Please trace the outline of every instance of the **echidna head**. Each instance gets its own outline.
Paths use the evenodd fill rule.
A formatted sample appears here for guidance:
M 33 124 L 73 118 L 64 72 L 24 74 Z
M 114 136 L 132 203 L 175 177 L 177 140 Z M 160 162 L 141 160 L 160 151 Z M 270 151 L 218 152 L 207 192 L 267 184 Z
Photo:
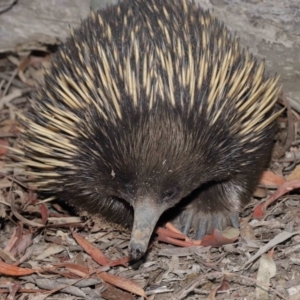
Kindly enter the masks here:
M 215 180 L 228 171 L 224 161 L 223 149 L 217 147 L 223 143 L 221 138 L 217 139 L 220 143 L 214 148 L 206 149 L 207 141 L 215 139 L 216 133 L 225 137 L 227 142 L 225 148 L 232 146 L 226 126 L 219 128 L 205 126 L 205 121 L 199 126 L 193 116 L 189 117 L 188 112 L 180 111 L 180 107 L 173 107 L 169 105 L 164 109 L 160 103 L 161 108 L 134 114 L 132 110 L 129 115 L 124 117 L 117 125 L 109 124 L 105 121 L 93 125 L 94 136 L 80 142 L 78 160 L 80 173 L 77 186 L 90 191 L 98 192 L 98 196 L 91 196 L 96 211 L 106 199 L 123 200 L 133 207 L 134 213 L 134 221 L 130 246 L 132 258 L 138 258 L 144 254 L 156 223 L 163 212 L 172 207 L 204 182 Z M 116 214 L 125 214 L 120 207 Z M 82 191 L 76 191 L 77 198 Z M 206 178 L 208 173 L 211 178 Z M 115 201 L 112 205 L 117 205 Z

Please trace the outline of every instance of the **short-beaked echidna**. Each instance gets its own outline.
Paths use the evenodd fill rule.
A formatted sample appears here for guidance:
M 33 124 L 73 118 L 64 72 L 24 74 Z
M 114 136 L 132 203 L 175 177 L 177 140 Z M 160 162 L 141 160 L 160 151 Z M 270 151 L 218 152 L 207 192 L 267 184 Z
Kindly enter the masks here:
M 236 37 L 231 35 L 224 25 L 208 12 L 185 0 L 126 0 L 91 14 L 60 48 L 53 58 L 50 70 L 46 72 L 44 85 L 37 90 L 28 112 L 19 118 L 24 127 L 20 144 L 21 164 L 26 167 L 33 186 L 75 206 L 79 211 L 102 216 L 110 221 L 133 227 L 129 248 L 132 258 L 139 258 L 145 251 L 154 228 L 162 213 L 183 201 L 190 201 L 183 211 L 180 220 L 185 234 L 195 220 L 197 237 L 200 238 L 213 227 L 221 229 L 228 220 L 238 226 L 238 212 L 249 200 L 263 170 L 268 165 L 272 149 L 274 128 L 274 121 L 278 114 L 273 111 L 279 93 L 278 78 L 268 78 L 264 73 L 264 63 L 260 63 L 246 50 L 242 50 Z

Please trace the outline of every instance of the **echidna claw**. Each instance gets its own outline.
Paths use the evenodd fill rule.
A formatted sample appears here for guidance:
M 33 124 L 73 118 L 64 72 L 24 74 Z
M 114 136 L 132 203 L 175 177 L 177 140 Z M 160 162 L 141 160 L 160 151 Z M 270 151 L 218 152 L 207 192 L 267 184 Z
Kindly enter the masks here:
M 215 229 L 221 231 L 225 230 L 228 226 L 232 226 L 239 229 L 239 215 L 236 211 L 228 214 L 224 213 L 218 213 L 208 214 L 200 211 L 196 212 L 191 208 L 187 208 L 181 215 L 179 220 L 181 229 L 184 234 L 187 235 L 193 226 L 195 230 L 195 239 L 200 240 L 206 235 L 211 233 Z

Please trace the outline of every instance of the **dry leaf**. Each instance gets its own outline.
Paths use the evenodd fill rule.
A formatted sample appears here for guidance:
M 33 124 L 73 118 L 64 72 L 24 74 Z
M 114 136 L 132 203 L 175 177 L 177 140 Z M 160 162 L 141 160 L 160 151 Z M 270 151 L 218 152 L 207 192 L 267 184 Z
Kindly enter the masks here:
M 265 185 L 269 185 L 274 186 L 283 184 L 285 181 L 285 180 L 282 176 L 278 175 L 271 171 L 265 171 L 262 175 L 261 179 L 260 180 L 260 184 Z
M 260 259 L 260 265 L 258 271 L 257 280 L 258 284 L 256 287 L 256 292 L 255 290 L 256 295 L 256 299 L 264 300 L 268 300 L 269 298 L 268 288 L 270 285 L 270 279 L 276 275 L 276 266 L 273 260 L 270 255 L 264 253 Z
M 257 187 L 254 192 L 253 195 L 254 197 L 259 198 L 265 198 L 267 195 L 267 189 L 265 188 Z
M 240 234 L 240 230 L 236 228 L 230 227 L 226 228 L 228 229 L 223 230 L 223 232 L 222 232 L 224 237 L 228 239 L 237 239 Z
M 47 257 L 52 256 L 65 250 L 65 247 L 59 245 L 51 244 L 50 246 L 41 253 L 34 259 L 38 260 L 42 260 L 46 258 Z
M 77 243 L 94 259 L 97 263 L 103 266 L 105 266 L 109 265 L 109 259 L 104 255 L 102 251 L 93 245 L 84 238 L 82 237 L 78 234 L 73 231 L 72 230 L 72 234 Z
M 0 156 L 7 154 L 8 150 L 8 148 L 6 148 L 10 145 L 9 144 L 7 140 L 2 140 L 4 139 L 0 140 Z
M 64 267 L 69 271 L 72 273 L 77 275 L 81 277 L 85 277 L 85 276 L 89 275 L 89 271 L 88 268 L 84 267 L 84 266 L 73 263 L 65 262 L 66 263 L 56 264 L 55 267 L 61 268 L 59 267 Z
M 36 272 L 36 270 L 27 268 L 23 268 L 8 264 L 0 261 L 0 274 L 11 276 L 23 276 L 30 275 Z
M 122 289 L 132 293 L 143 297 L 147 299 L 148 299 L 143 289 L 136 283 L 128 279 L 114 275 L 107 273 L 101 272 L 103 273 L 97 273 L 100 278 L 106 282 L 111 284 Z
M 133 295 L 116 288 L 111 285 L 107 283 L 106 285 L 106 289 L 102 292 L 101 293 L 101 297 L 108 300 L 121 300 L 119 299 L 126 300 L 133 300 L 135 299 Z
M 286 231 L 283 231 L 276 236 L 270 241 L 265 245 L 260 248 L 257 253 L 250 258 L 246 262 L 244 265 L 245 266 L 254 261 L 263 254 L 275 246 L 290 238 L 295 235 L 300 234 L 300 232 L 295 232 L 291 233 Z
M 236 241 L 239 235 L 239 230 L 235 228 L 229 228 L 222 232 L 218 230 L 214 229 L 212 233 L 210 235 L 206 235 L 202 240 L 201 242 L 201 246 L 205 247 L 210 246 L 214 247 L 218 247 L 222 246 L 226 244 L 230 244 Z
M 253 214 L 253 218 L 260 219 L 265 215 L 265 212 L 268 206 L 278 199 L 278 198 L 287 193 L 290 192 L 295 189 L 300 188 L 300 180 L 294 180 L 292 181 L 286 182 L 281 185 L 274 194 L 270 196 L 265 202 L 258 205 L 254 208 Z
M 158 228 L 157 228 L 156 232 L 158 235 L 158 240 L 166 243 L 183 247 L 187 247 L 195 245 L 192 240 L 188 239 L 184 234 L 177 231 L 178 230 L 174 231 L 160 227 Z
M 58 290 L 63 292 L 69 294 L 85 299 L 86 298 L 86 294 L 79 288 L 72 285 L 70 286 L 65 285 L 58 282 L 54 279 L 38 278 L 35 281 L 38 287 L 39 287 L 46 290 Z
M 300 179 L 300 165 L 297 165 L 293 171 L 287 176 L 287 181 L 291 181 L 296 179 Z

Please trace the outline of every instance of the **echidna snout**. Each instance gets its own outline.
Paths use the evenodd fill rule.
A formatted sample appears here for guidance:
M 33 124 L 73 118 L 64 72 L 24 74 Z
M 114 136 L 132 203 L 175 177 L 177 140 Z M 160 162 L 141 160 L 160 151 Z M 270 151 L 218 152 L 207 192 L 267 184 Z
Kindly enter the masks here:
M 129 245 L 129 249 L 130 255 L 133 259 L 137 259 L 141 257 L 146 252 L 149 241 L 152 235 L 154 229 L 159 218 L 166 208 L 158 205 L 159 201 L 152 197 L 147 197 L 138 200 L 134 207 L 134 220 L 131 238 Z
M 32 100 L 28 112 L 20 116 L 20 121 L 25 128 L 19 146 L 20 165 L 25 168 L 33 185 L 41 192 L 41 196 L 56 197 L 75 206 L 79 211 L 99 216 L 127 227 L 133 227 L 130 249 L 132 258 L 138 258 L 146 251 L 149 240 L 157 221 L 163 212 L 181 202 L 183 209 L 178 220 L 180 228 L 187 234 L 194 223 L 197 238 L 201 238 L 215 228 L 222 230 L 227 224 L 238 225 L 238 213 L 249 201 L 263 171 L 269 163 L 273 146 L 274 122 L 279 114 L 274 108 L 280 89 L 277 84 L 278 77 L 266 77 L 264 63 L 257 61 L 248 50 L 241 49 L 238 39 L 230 34 L 226 27 L 208 12 L 187 0 L 124 0 L 115 5 L 91 14 L 69 37 L 52 59 L 51 67 L 45 76 L 44 85 L 38 89 Z

